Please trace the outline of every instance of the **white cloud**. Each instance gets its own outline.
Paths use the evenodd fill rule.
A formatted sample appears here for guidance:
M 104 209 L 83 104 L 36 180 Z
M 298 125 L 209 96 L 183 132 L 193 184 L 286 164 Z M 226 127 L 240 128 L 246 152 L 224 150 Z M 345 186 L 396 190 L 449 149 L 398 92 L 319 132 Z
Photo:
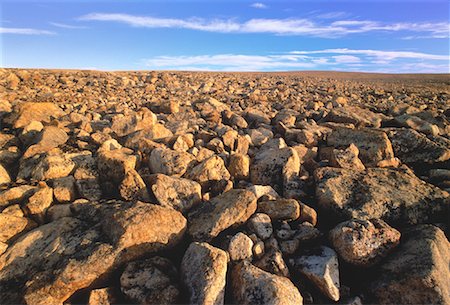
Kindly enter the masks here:
M 354 70 L 369 71 L 379 71 L 383 70 L 394 72 L 439 72 L 444 73 L 448 72 L 448 63 L 435 64 L 433 60 L 442 60 L 443 56 L 422 53 L 369 50 L 329 49 L 330 50 L 306 51 L 296 51 L 275 55 L 254 55 L 232 54 L 201 55 L 193 56 L 156 56 L 142 61 L 146 67 L 157 70 L 222 71 L 275 71 L 298 70 L 333 70 L 350 71 Z M 359 55 L 347 55 L 343 52 Z M 387 56 L 381 57 L 387 52 Z
M 390 61 L 391 60 L 403 58 L 404 59 L 413 59 L 436 60 L 448 60 L 450 56 L 446 55 L 439 55 L 423 53 L 419 52 L 403 51 L 394 51 L 372 50 L 359 50 L 343 48 L 338 49 L 330 49 L 311 51 L 293 51 L 289 54 L 295 54 L 299 55 L 301 54 L 305 55 L 312 54 L 342 54 L 349 55 L 347 54 L 356 55 L 362 55 L 376 58 L 382 60 Z
M 62 23 L 52 22 L 50 22 L 48 23 L 56 27 L 67 29 L 85 29 L 88 27 L 84 26 L 80 26 L 70 25 Z
M 55 32 L 44 30 L 28 28 L 10 28 L 0 27 L 0 34 L 9 34 L 28 35 L 52 35 L 56 34 Z
M 235 71 L 258 71 L 273 70 L 302 69 L 316 67 L 315 63 L 305 61 L 305 56 L 297 56 L 289 54 L 283 55 L 251 55 L 229 54 L 219 54 L 217 55 L 183 56 L 159 56 L 149 59 L 144 59 L 144 64 L 148 67 L 152 69 L 181 70 L 193 70 L 193 66 L 197 70 Z
M 349 16 L 349 14 L 345 12 L 344 12 L 336 11 L 338 12 L 333 12 L 323 13 L 316 16 L 317 18 L 326 19 L 332 19 L 341 18 Z
M 333 60 L 334 59 L 336 63 L 358 63 L 362 60 L 360 58 L 355 56 L 349 55 L 340 55 L 336 56 L 333 56 Z
M 268 8 L 268 6 L 262 3 L 258 2 L 251 4 L 250 6 L 254 8 L 260 9 L 264 9 Z
M 267 33 L 283 35 L 297 35 L 321 37 L 333 38 L 340 37 L 351 34 L 373 32 L 379 31 L 386 32 L 396 32 L 400 31 L 421 33 L 422 36 L 444 37 L 448 37 L 449 29 L 449 23 L 445 22 L 431 23 L 396 23 L 388 24 L 374 21 L 362 20 L 339 20 L 329 23 L 319 23 L 313 20 L 304 18 L 272 19 L 257 18 L 248 20 L 244 22 L 239 22 L 234 19 L 213 19 L 191 18 L 186 19 L 164 18 L 131 15 L 127 14 L 118 14 L 92 13 L 80 17 L 79 20 L 90 21 L 104 21 L 124 23 L 136 27 L 159 28 L 176 28 L 223 33 Z

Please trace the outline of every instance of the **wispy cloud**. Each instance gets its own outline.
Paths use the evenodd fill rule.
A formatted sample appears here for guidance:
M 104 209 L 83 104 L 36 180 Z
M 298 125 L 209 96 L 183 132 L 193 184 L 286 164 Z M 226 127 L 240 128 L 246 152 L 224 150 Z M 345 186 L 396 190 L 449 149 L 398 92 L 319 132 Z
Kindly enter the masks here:
M 289 54 L 303 55 L 314 54 L 329 54 L 362 55 L 376 58 L 386 60 L 392 60 L 401 58 L 405 59 L 415 59 L 438 60 L 448 60 L 448 55 L 438 55 L 418 52 L 404 51 L 395 51 L 373 50 L 359 50 L 344 48 L 337 49 L 330 49 L 310 51 L 293 51 Z
M 85 29 L 88 27 L 84 26 L 69 25 L 67 24 L 54 22 L 50 22 L 48 23 L 56 27 L 67 29 Z
M 0 34 L 9 34 L 28 35 L 55 35 L 56 33 L 52 31 L 36 29 L 28 28 L 12 28 L 0 27 Z
M 322 70 L 338 70 L 349 71 L 353 70 L 370 71 L 399 72 L 448 72 L 448 63 L 442 62 L 445 56 L 422 53 L 395 51 L 361 50 L 343 49 L 327 49 L 329 50 L 305 51 L 294 51 L 276 55 L 258 55 L 226 54 L 187 56 L 158 56 L 142 60 L 143 64 L 150 69 L 170 70 L 239 71 L 274 71 L 315 69 Z M 441 61 L 436 64 L 436 60 Z
M 265 33 L 281 35 L 296 35 L 320 37 L 333 38 L 341 37 L 346 35 L 373 32 L 412 32 L 427 36 L 440 37 L 448 37 L 449 33 L 449 22 L 425 23 L 385 23 L 367 20 L 338 20 L 331 22 L 318 22 L 314 20 L 305 18 L 271 19 L 256 18 L 241 22 L 236 21 L 236 19 L 214 19 L 192 18 L 185 19 L 167 18 L 162 18 L 124 14 L 91 13 L 80 17 L 79 20 L 90 21 L 104 21 L 124 23 L 136 27 L 159 28 L 176 28 L 223 33 Z
M 349 13 L 345 12 L 338 11 L 336 12 L 331 12 L 319 14 L 315 17 L 322 19 L 330 19 L 345 18 L 349 16 Z
M 250 6 L 254 8 L 260 9 L 264 9 L 268 8 L 268 6 L 262 3 L 258 2 L 251 4 Z

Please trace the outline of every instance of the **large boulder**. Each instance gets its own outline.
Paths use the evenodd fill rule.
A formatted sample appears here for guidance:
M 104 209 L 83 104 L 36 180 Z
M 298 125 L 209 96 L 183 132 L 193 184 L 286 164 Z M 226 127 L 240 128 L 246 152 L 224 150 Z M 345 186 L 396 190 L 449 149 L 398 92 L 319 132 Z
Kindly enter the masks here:
M 411 229 L 403 234 L 401 243 L 397 251 L 387 258 L 380 268 L 378 277 L 369 290 L 375 297 L 377 303 L 382 304 L 450 304 L 450 245 L 444 233 L 438 228 L 431 225 L 419 225 Z
M 188 248 L 183 257 L 181 265 L 181 279 L 188 291 L 190 304 L 204 304 L 219 305 L 224 304 L 224 297 L 226 280 L 227 264 L 227 255 L 225 251 L 214 247 L 206 243 L 201 243 L 193 242 Z
M 157 148 L 151 152 L 149 160 L 149 166 L 153 174 L 159 173 L 171 176 L 181 177 L 186 171 L 189 165 L 194 159 L 192 155 L 186 152 L 181 152 L 169 149 Z
M 256 210 L 257 207 L 255 195 L 249 191 L 240 189 L 233 189 L 214 198 L 210 201 L 203 204 L 196 209 L 193 210 L 189 216 L 189 234 L 192 236 L 194 240 L 205 241 L 211 240 L 224 230 L 232 226 L 239 225 L 245 223 Z
M 254 304 L 290 305 L 293 304 L 303 305 L 303 299 L 299 291 L 289 279 L 285 277 L 272 274 L 262 270 L 246 261 L 243 261 L 234 267 L 231 274 L 233 296 L 237 304 L 249 305 Z
M 359 127 L 371 127 L 380 128 L 382 120 L 382 115 L 374 113 L 367 109 L 362 108 L 355 106 L 345 106 L 343 107 L 338 107 L 331 110 L 324 120 L 329 122 L 344 123 L 353 124 Z
M 402 168 L 397 169 L 391 168 L 370 168 L 365 171 L 356 171 L 345 169 L 325 167 L 317 169 L 314 174 L 316 185 L 316 196 L 320 207 L 343 219 L 359 218 L 364 219 L 380 218 L 389 223 L 414 224 L 432 221 L 444 220 L 448 214 L 450 202 L 450 195 L 446 192 L 417 178 L 410 170 Z
M 160 205 L 171 207 L 181 212 L 186 212 L 201 201 L 201 186 L 197 182 L 182 178 L 172 177 L 162 174 L 156 174 L 149 177 L 149 183 L 151 186 L 152 193 Z
M 334 248 L 338 253 L 346 262 L 359 266 L 370 266 L 376 263 L 391 252 L 400 242 L 400 232 L 390 226 L 380 219 L 364 220 L 355 219 L 338 224 L 329 234 L 330 240 Z
M 146 254 L 173 246 L 182 238 L 186 227 L 186 220 L 180 213 L 171 209 L 149 204 L 139 203 L 133 204 L 125 202 L 103 206 L 83 205 L 79 212 L 79 219 L 68 217 L 64 217 L 34 229 L 21 237 L 0 256 L 0 303 L 52 304 L 61 304 L 79 289 L 85 288 L 95 281 L 105 276 L 122 264 Z
M 21 128 L 27 125 L 33 121 L 37 121 L 48 122 L 53 118 L 58 118 L 65 114 L 56 104 L 48 102 L 39 103 L 37 102 L 27 102 L 23 103 L 17 104 L 10 116 L 7 118 L 7 122 L 13 125 L 14 128 Z
M 216 155 L 213 156 L 204 160 L 199 164 L 191 169 L 186 176 L 190 179 L 198 182 L 201 186 L 206 188 L 214 181 L 229 180 L 231 176 L 225 165 L 223 159 Z
M 55 126 L 46 126 L 34 139 L 32 145 L 30 145 L 24 153 L 22 158 L 29 158 L 35 155 L 45 153 L 67 142 L 69 137 L 65 131 Z
M 327 138 L 327 144 L 336 148 L 345 148 L 352 144 L 354 144 L 359 150 L 359 157 L 364 164 L 365 165 L 371 167 L 376 167 L 388 162 L 392 162 L 394 158 L 394 154 L 391 143 L 386 134 L 382 131 L 367 128 L 361 129 L 342 128 L 335 128 L 332 133 Z
M 258 152 L 252 161 L 250 168 L 250 179 L 253 184 L 268 185 L 272 186 L 277 192 L 282 193 L 285 185 L 299 174 L 300 168 L 300 160 L 296 151 L 289 147 L 278 149 L 263 149 Z

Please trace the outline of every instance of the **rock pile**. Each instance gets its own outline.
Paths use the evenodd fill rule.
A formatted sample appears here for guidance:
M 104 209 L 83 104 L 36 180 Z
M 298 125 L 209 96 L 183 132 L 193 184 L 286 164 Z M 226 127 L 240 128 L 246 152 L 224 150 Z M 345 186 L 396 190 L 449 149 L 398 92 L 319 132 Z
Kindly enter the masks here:
M 303 74 L 260 74 L 60 71 L 1 69 L 0 77 L 0 304 L 7 304 L 229 304 L 450 304 L 450 245 L 446 236 L 450 233 L 450 93 L 436 84 L 425 87 L 419 82 L 400 85 L 382 80 L 366 81 L 309 77 Z

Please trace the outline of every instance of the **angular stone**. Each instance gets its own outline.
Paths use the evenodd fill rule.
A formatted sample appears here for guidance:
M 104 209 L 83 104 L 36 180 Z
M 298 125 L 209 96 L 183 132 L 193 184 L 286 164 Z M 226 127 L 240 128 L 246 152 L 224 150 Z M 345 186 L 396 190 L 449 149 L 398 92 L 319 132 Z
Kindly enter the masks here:
M 174 245 L 182 238 L 186 225 L 186 221 L 182 215 L 174 210 L 150 204 L 139 203 L 131 204 L 123 202 L 100 207 L 101 213 L 94 218 L 88 214 L 78 216 L 84 220 L 68 217 L 64 217 L 39 227 L 19 238 L 0 258 L 0 303 L 52 304 L 61 304 L 71 296 L 77 290 L 88 287 L 95 281 L 103 277 L 128 261 L 136 259 L 145 254 L 164 249 Z M 91 211 L 95 206 L 83 205 L 79 207 Z
M 192 212 L 189 216 L 189 233 L 193 238 L 194 240 L 207 241 L 211 240 L 224 230 L 232 226 L 239 225 L 245 223 L 248 219 L 256 210 L 256 198 L 253 193 L 245 190 L 238 189 L 234 189 L 214 198 L 209 202 L 204 203 Z
M 228 169 L 232 177 L 236 179 L 246 179 L 249 177 L 250 163 L 250 159 L 248 155 L 244 155 L 236 153 L 230 156 Z
M 337 254 L 330 248 L 323 246 L 309 250 L 309 253 L 300 257 L 290 260 L 291 265 L 293 265 L 294 269 L 305 276 L 321 291 L 329 298 L 335 302 L 340 299 L 340 295 L 339 288 L 340 288 L 339 273 Z
M 349 169 L 362 170 L 366 169 L 364 165 L 358 157 L 359 153 L 359 149 L 352 143 L 347 148 L 343 150 L 333 149 L 333 153 L 331 154 L 331 158 L 330 162 L 331 166 L 336 167 Z
M 46 126 L 36 137 L 33 144 L 27 148 L 23 155 L 23 159 L 29 158 L 35 155 L 45 153 L 49 151 L 54 148 L 66 143 L 69 138 L 66 132 L 58 127 L 52 126 Z
M 325 117 L 325 121 L 331 122 L 342 123 L 346 123 L 353 124 L 358 127 L 371 127 L 380 128 L 382 120 L 382 116 L 371 111 L 367 109 L 362 108 L 355 106 L 345 106 L 343 107 L 338 107 L 331 110 L 329 114 Z
M 380 304 L 450 304 L 450 245 L 443 231 L 431 225 L 419 225 L 408 230 L 402 237 L 402 242 L 396 251 L 385 260 L 380 267 L 380 275 L 370 287 L 370 291 L 375 297 L 376 301 Z
M 28 201 L 23 208 L 27 215 L 31 216 L 38 220 L 39 222 L 43 222 L 45 216 L 46 210 L 50 207 L 53 202 L 53 189 L 45 185 L 41 186 L 31 197 L 29 197 Z
M 355 219 L 338 224 L 335 228 L 330 231 L 329 236 L 331 242 L 334 248 L 345 261 L 354 265 L 367 267 L 376 263 L 388 254 L 394 248 L 399 244 L 401 235 L 399 231 L 391 227 L 382 220 L 378 219 L 366 220 L 361 220 Z
M 303 299 L 299 291 L 289 279 L 284 277 L 275 275 L 264 271 L 252 265 L 248 262 L 244 261 L 234 267 L 232 271 L 232 291 L 236 303 L 245 305 L 258 304 L 289 305 L 296 304 L 303 305 Z
M 183 213 L 189 211 L 194 206 L 201 202 L 201 186 L 196 182 L 188 179 L 172 177 L 161 174 L 151 175 L 149 182 L 153 194 L 160 205 L 171 207 Z
M 320 168 L 314 173 L 316 184 L 316 195 L 319 205 L 340 218 L 349 219 L 353 218 L 366 219 L 379 218 L 389 223 L 410 224 L 444 220 L 449 210 L 450 202 L 448 193 L 419 179 L 409 170 L 401 168 L 397 169 L 389 168 L 370 168 L 365 171 L 356 171 L 328 167 Z
M 98 155 L 97 160 L 97 165 L 100 176 L 104 181 L 111 181 L 116 184 L 121 183 L 124 178 L 126 173 L 131 170 L 135 168 L 137 161 L 137 156 L 133 155 L 129 149 L 123 148 L 118 149 L 101 151 Z
M 171 176 L 181 177 L 186 171 L 189 165 L 194 159 L 192 155 L 186 152 L 181 152 L 169 149 L 155 148 L 151 153 L 149 160 L 149 166 L 153 174 L 159 173 Z
M 199 243 L 195 242 L 190 244 L 182 259 L 181 268 L 181 278 L 184 285 L 187 289 L 189 296 L 189 304 L 204 304 L 219 305 L 224 304 L 224 297 L 226 280 L 227 264 L 227 255 L 225 251 L 214 247 L 206 243 Z
M 28 218 L 15 216 L 2 213 L 0 213 L 0 241 L 5 243 L 25 232 L 28 231 L 36 226 L 36 223 Z
M 76 195 L 75 178 L 72 176 L 67 176 L 69 177 L 59 178 L 52 181 L 53 185 L 53 193 L 56 200 L 61 203 L 70 202 L 74 201 L 76 199 Z
M 12 123 L 14 128 L 20 128 L 25 126 L 29 124 L 30 122 L 35 121 L 50 122 L 51 118 L 58 118 L 65 114 L 56 104 L 47 102 L 42 103 L 32 102 L 27 102 L 25 103 L 20 103 L 15 107 L 14 111 L 8 119 L 8 122 Z
M 9 183 L 11 182 L 11 178 L 7 170 L 0 164 L 0 185 Z
M 202 187 L 209 187 L 212 181 L 228 180 L 231 178 L 230 174 L 225 166 L 223 159 L 216 155 L 215 155 L 203 161 L 199 164 L 190 170 L 186 175 L 189 179 L 199 182 Z
M 127 299 L 136 304 L 174 304 L 178 302 L 180 292 L 178 286 L 178 272 L 172 263 L 166 258 L 156 256 L 148 259 L 136 261 L 127 264 L 120 278 L 121 289 Z
M 407 127 L 411 128 L 417 131 L 425 134 L 429 134 L 435 136 L 439 135 L 439 127 L 426 121 L 416 116 L 415 116 L 408 114 L 404 114 L 394 118 L 394 121 L 400 125 L 400 126 Z
M 112 288 L 102 288 L 100 289 L 95 289 L 90 292 L 89 296 L 88 305 L 111 305 L 117 303 L 117 299 L 114 297 L 113 290 Z
M 7 189 L 0 193 L 0 208 L 3 208 L 13 204 L 22 203 L 28 198 L 35 192 L 37 188 L 33 186 L 27 185 L 21 185 L 23 186 L 19 186 Z
M 228 252 L 232 261 L 248 260 L 251 261 L 252 259 L 252 254 L 253 242 L 245 233 L 239 232 L 231 238 L 228 248 Z
M 265 252 L 263 256 L 253 264 L 257 267 L 267 272 L 289 278 L 289 270 L 283 258 L 282 252 L 278 248 L 278 242 L 275 247 L 265 246 Z
M 146 202 L 150 202 L 150 197 L 147 190 L 147 186 L 137 171 L 133 169 L 126 171 L 124 178 L 121 183 L 119 187 L 119 192 L 121 196 L 124 200 L 132 201 L 136 201 L 138 200 Z
M 258 203 L 258 207 L 257 209 L 259 213 L 263 213 L 268 215 L 272 220 L 297 220 L 300 216 L 300 206 L 298 202 L 294 199 L 278 199 L 272 200 L 262 201 Z
M 123 116 L 115 116 L 113 117 L 111 129 L 117 136 L 122 137 L 130 134 L 136 131 L 144 129 L 148 129 L 152 127 L 156 123 L 157 119 L 156 115 L 146 108 L 142 108 L 140 112 L 128 114 Z
M 443 142 L 434 141 L 412 129 L 389 129 L 387 133 L 391 141 L 395 155 L 404 163 L 413 165 L 416 164 L 430 164 L 444 162 L 450 160 L 450 144 Z M 437 137 L 434 139 L 441 138 L 442 137 Z
M 271 218 L 266 214 L 260 213 L 255 213 L 248 221 L 248 226 L 250 230 L 251 231 L 255 233 L 258 237 L 264 240 L 269 238 L 272 234 L 273 230 L 271 222 Z
M 42 158 L 33 170 L 31 174 L 32 178 L 39 181 L 44 180 L 54 179 L 66 177 L 71 174 L 71 173 L 75 167 L 75 163 L 71 159 L 64 155 L 53 155 L 49 156 Z
M 296 151 L 288 147 L 287 148 L 277 149 L 269 149 L 258 152 L 252 162 L 250 168 L 250 179 L 253 184 L 270 185 L 278 192 L 282 191 L 285 184 L 294 177 L 298 175 L 300 170 L 300 160 Z
M 258 200 L 262 197 L 272 200 L 280 198 L 280 196 L 271 186 L 265 185 L 252 185 L 247 188 L 247 190 L 252 191 L 250 192 L 254 193 Z
M 371 167 L 376 167 L 382 161 L 394 159 L 394 154 L 390 140 L 384 132 L 367 128 L 363 129 L 337 128 L 327 137 L 327 144 L 336 148 L 347 147 L 351 144 L 354 144 L 359 150 L 359 157 L 364 164 L 365 165 Z

